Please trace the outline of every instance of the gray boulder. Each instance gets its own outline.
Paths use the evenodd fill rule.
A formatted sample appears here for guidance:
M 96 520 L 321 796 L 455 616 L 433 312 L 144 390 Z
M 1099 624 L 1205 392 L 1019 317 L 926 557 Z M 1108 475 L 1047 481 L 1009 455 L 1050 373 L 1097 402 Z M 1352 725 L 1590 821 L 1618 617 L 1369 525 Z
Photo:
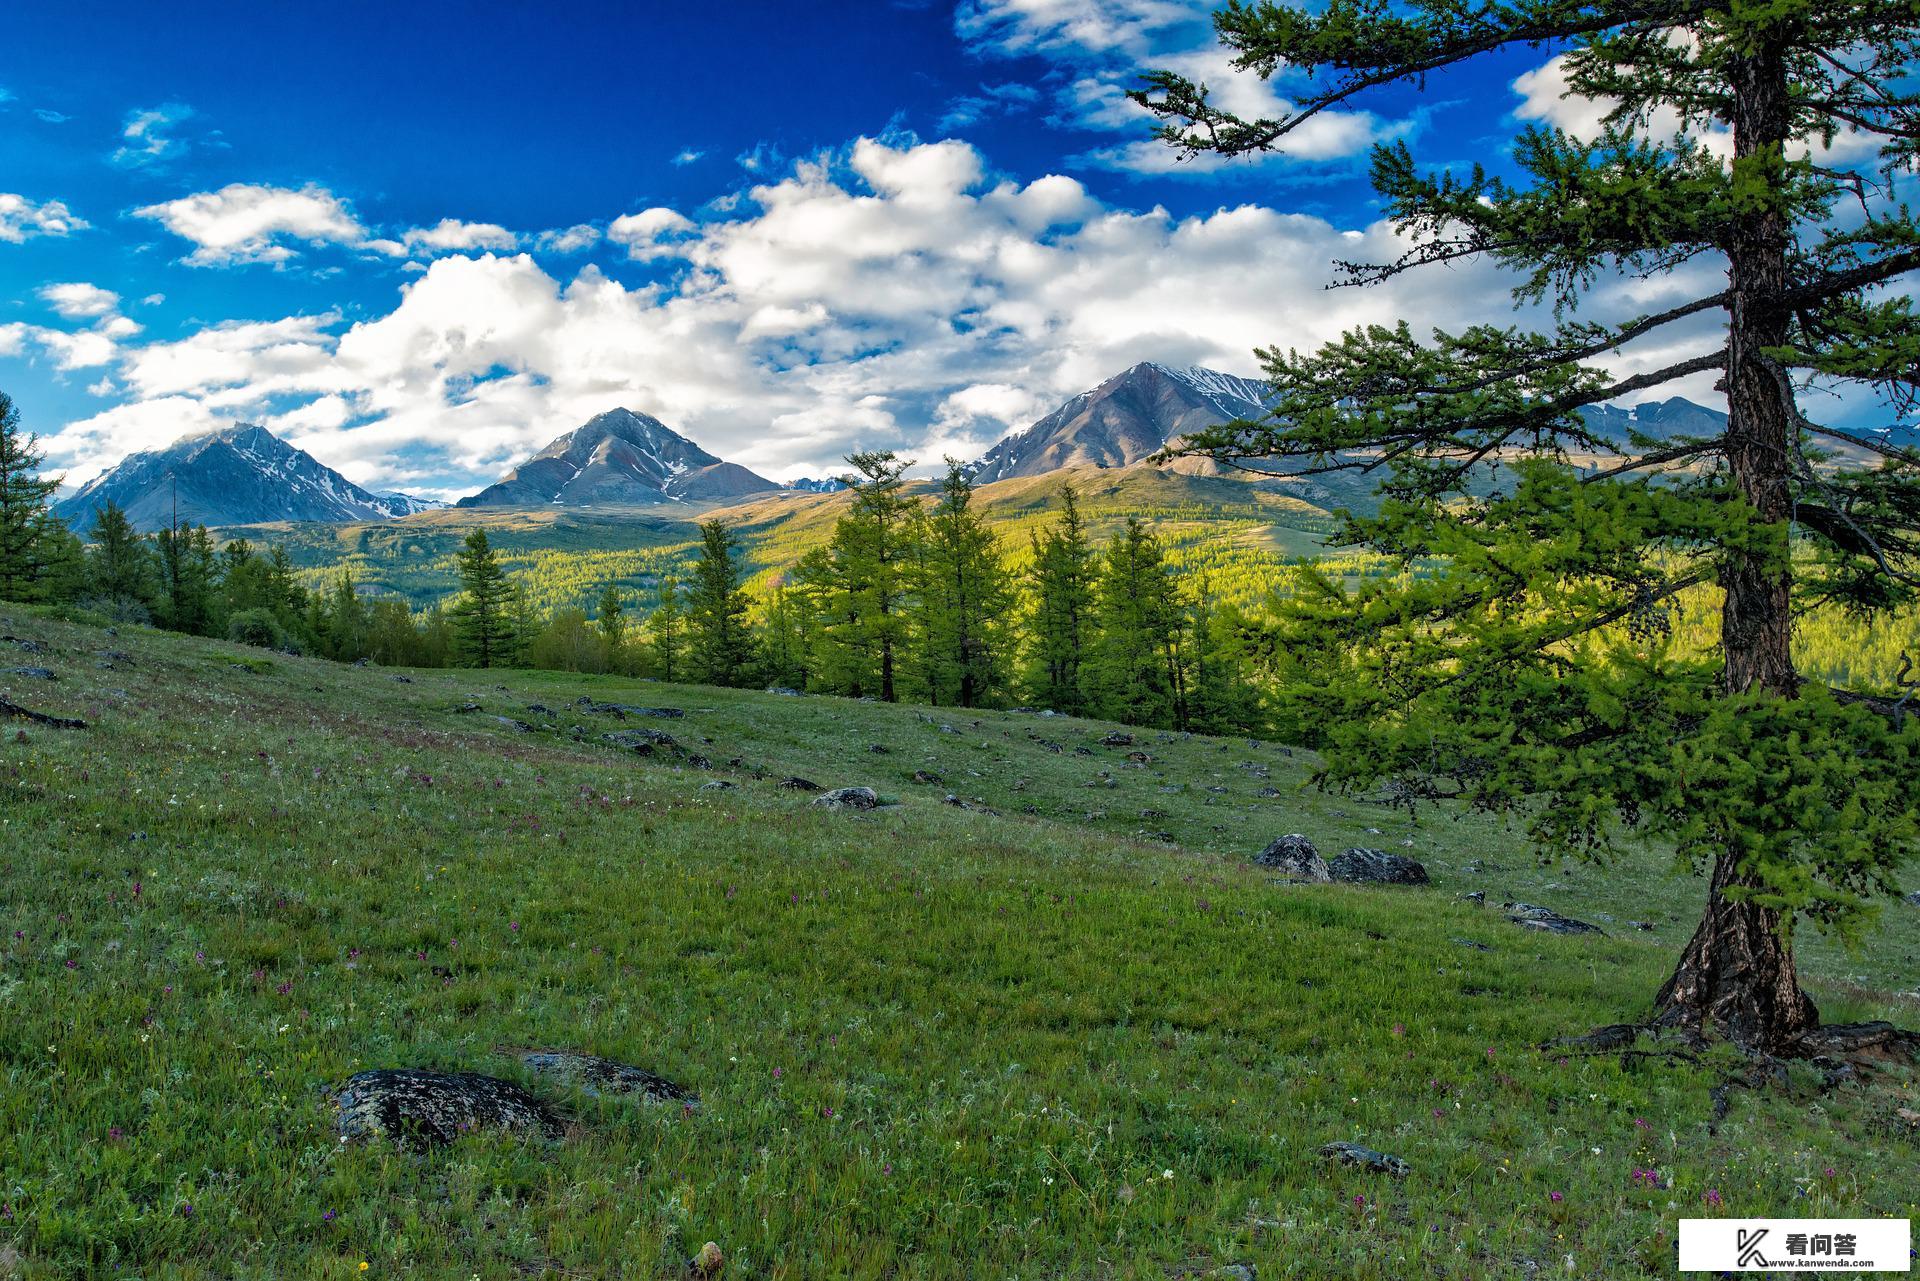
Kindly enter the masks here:
M 832 789 L 817 796 L 811 803 L 816 806 L 836 810 L 871 810 L 879 807 L 880 803 L 878 795 L 873 789 L 861 786 Z
M 414 1069 L 377 1069 L 354 1074 L 333 1097 L 339 1111 L 339 1132 L 343 1141 L 385 1138 L 406 1147 L 428 1147 L 449 1143 L 464 1133 L 485 1129 L 521 1132 L 545 1138 L 558 1138 L 564 1122 L 551 1107 L 512 1082 L 472 1072 L 443 1072 Z
M 17 676 L 24 678 L 48 681 L 53 681 L 57 679 L 55 672 L 48 668 L 37 666 L 25 666 L 7 669 L 5 674 Z
M 501 1047 L 499 1052 L 515 1059 L 533 1073 L 558 1080 L 590 1095 L 616 1094 L 636 1096 L 647 1104 L 677 1103 L 690 1107 L 699 1107 L 699 1098 L 695 1093 L 665 1078 L 641 1068 L 600 1057 L 553 1049 Z
M 1291 879 L 1325 884 L 1332 879 L 1328 866 L 1310 840 L 1303 834 L 1282 835 L 1254 857 L 1256 865 L 1278 869 Z
M 1329 862 L 1328 869 L 1332 879 L 1342 882 L 1417 885 L 1429 884 L 1429 878 L 1422 864 L 1410 858 L 1380 850 L 1355 847 L 1347 850 Z

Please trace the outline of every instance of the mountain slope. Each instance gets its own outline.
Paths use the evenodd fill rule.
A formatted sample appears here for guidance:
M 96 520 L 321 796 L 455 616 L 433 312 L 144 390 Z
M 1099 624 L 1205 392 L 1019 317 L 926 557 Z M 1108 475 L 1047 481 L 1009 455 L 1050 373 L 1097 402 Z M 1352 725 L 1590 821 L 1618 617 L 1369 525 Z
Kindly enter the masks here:
M 652 417 L 622 408 L 603 413 L 553 441 L 537 455 L 479 493 L 460 500 L 457 506 L 638 505 L 674 502 L 730 500 L 782 487 L 742 467 L 715 457 Z
M 1240 417 L 1263 414 L 1265 389 L 1260 382 L 1201 368 L 1177 370 L 1155 362 L 1140 363 L 1089 391 L 1077 395 L 1027 429 L 999 440 L 976 464 L 974 479 L 983 484 L 1018 477 L 1033 476 L 1070 466 L 1121 467 L 1144 460 L 1173 439 Z
M 97 511 L 110 501 L 123 508 L 138 529 L 165 529 L 176 517 L 180 522 L 224 526 L 278 522 L 333 522 L 395 519 L 436 505 L 407 495 L 371 493 L 258 425 L 241 424 L 183 438 L 165 449 L 132 455 L 55 506 L 54 512 L 78 532 L 88 530 Z

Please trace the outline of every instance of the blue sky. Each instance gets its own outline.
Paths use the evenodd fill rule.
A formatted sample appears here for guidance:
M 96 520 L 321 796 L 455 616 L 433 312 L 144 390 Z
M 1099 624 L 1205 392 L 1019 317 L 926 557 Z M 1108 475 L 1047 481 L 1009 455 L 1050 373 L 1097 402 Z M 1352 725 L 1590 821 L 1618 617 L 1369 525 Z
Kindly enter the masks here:
M 223 421 L 261 421 L 363 484 L 448 496 L 472 490 L 556 434 L 617 403 L 655 414 L 714 451 L 780 478 L 823 471 L 856 446 L 966 456 L 1139 358 L 1252 371 L 1255 344 L 1312 344 L 1374 318 L 1453 324 L 1506 310 L 1502 281 L 1477 268 L 1366 295 L 1322 292 L 1333 259 L 1393 251 L 1364 181 L 1366 149 L 1378 139 L 1407 136 L 1432 163 L 1498 160 L 1522 119 L 1565 116 L 1545 53 L 1524 53 L 1326 118 L 1287 155 L 1231 166 L 1177 165 L 1119 93 L 1152 65 L 1187 70 L 1256 112 L 1285 102 L 1290 85 L 1227 75 L 1200 6 L 1172 0 L 967 0 L 951 3 L 656 5 L 426 3 L 307 6 L 184 4 L 15 5 L 0 20 L 0 378 L 57 464 L 81 479 L 127 454 Z M 1625 289 L 1614 303 L 1635 311 L 1667 284 Z

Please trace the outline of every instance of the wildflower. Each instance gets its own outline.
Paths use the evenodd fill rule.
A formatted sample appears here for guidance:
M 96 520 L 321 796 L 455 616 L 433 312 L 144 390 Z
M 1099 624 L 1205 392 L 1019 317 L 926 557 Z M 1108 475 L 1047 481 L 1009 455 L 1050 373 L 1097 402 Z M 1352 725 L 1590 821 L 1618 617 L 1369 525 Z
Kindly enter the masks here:
M 510 924 L 510 931 L 515 933 L 519 932 L 521 927 L 519 921 L 512 921 Z
M 111 1142 L 119 1142 L 123 1137 L 123 1132 L 121 1128 L 117 1126 L 110 1126 L 108 1132 L 108 1137 Z
M 1353 1200 L 1356 1209 L 1365 1209 L 1366 1201 L 1364 1195 L 1355 1193 Z
M 331 1222 L 336 1216 L 336 1211 L 328 1208 L 321 1217 L 323 1222 Z
M 1550 1202 L 1559 1203 L 1563 1201 L 1563 1194 L 1558 1191 L 1550 1191 L 1549 1197 Z
M 1406 1031 L 1404 1023 L 1394 1023 L 1392 1030 L 1392 1034 L 1396 1037 L 1403 1037 Z
M 190 1218 L 193 1214 L 193 1207 L 191 1203 L 182 1203 L 178 1209 L 179 1216 L 185 1218 Z
M 1707 1205 L 1718 1208 L 1722 1203 L 1722 1198 L 1719 1192 L 1715 1189 L 1709 1188 L 1704 1192 L 1703 1199 Z
M 783 1068 L 776 1066 L 772 1071 L 772 1076 L 777 1079 L 783 1076 Z
M 1162 1179 L 1166 1181 L 1171 1181 L 1174 1177 L 1174 1171 L 1170 1168 L 1168 1168 L 1163 1171 Z

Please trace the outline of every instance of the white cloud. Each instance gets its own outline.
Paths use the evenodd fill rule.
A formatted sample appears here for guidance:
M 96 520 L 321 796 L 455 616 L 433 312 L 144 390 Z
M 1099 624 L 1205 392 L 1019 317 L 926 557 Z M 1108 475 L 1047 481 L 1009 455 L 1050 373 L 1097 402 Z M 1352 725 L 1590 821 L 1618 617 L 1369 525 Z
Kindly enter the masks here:
M 601 231 L 595 225 L 583 223 L 564 228 L 553 229 L 541 232 L 536 239 L 536 247 L 547 252 L 565 254 L 580 252 L 593 247 L 601 238 Z
M 109 156 L 112 162 L 123 167 L 136 168 L 158 168 L 187 149 L 187 143 L 174 135 L 175 128 L 195 114 L 190 106 L 178 103 L 167 103 L 153 108 L 137 109 L 127 114 L 122 131 L 122 144 Z
M 64 203 L 58 200 L 48 200 L 37 204 L 20 194 L 0 192 L 0 242 L 19 243 L 34 235 L 63 236 L 89 228 L 88 223 L 74 215 Z
M 134 216 L 154 220 L 197 247 L 184 261 L 195 266 L 217 266 L 241 263 L 283 263 L 297 253 L 285 241 L 291 240 L 314 245 L 330 243 L 360 247 L 368 240 L 366 232 L 345 202 L 324 188 L 310 184 L 300 189 L 235 183 L 214 192 L 204 192 L 134 210 Z
M 98 468 L 172 423 L 218 418 L 262 421 L 365 484 L 468 493 L 589 416 L 620 405 L 652 413 L 716 453 L 776 477 L 831 472 L 852 448 L 895 447 L 935 465 L 940 453 L 970 454 L 1132 363 L 1148 359 L 1254 373 L 1253 347 L 1312 348 L 1358 325 L 1409 318 L 1454 328 L 1508 314 L 1507 280 L 1485 264 L 1409 274 L 1377 289 L 1326 291 L 1333 259 L 1391 260 L 1407 247 L 1385 224 L 1354 228 L 1252 205 L 1185 217 L 1104 206 L 1071 177 L 1052 175 L 1023 185 L 993 177 L 980 153 L 964 143 L 896 144 L 862 138 L 843 152 L 802 163 L 699 221 L 664 206 L 614 220 L 607 235 L 644 259 L 669 252 L 678 261 L 669 281 L 627 285 L 589 264 L 567 278 L 527 254 L 446 255 L 427 263 L 386 314 L 351 323 L 336 314 L 220 324 L 179 340 L 121 346 L 112 367 L 131 400 L 48 440 L 52 460 Z M 1638 314 L 1650 305 L 1649 287 L 1687 288 L 1685 280 L 1602 291 L 1593 318 Z M 0 331 L 0 347 L 48 346 L 40 334 Z M 1626 361 L 1659 361 L 1667 348 L 1649 345 Z
M 674 255 L 676 251 L 672 242 L 693 230 L 694 224 L 685 216 L 670 208 L 654 207 L 617 218 L 608 226 L 606 236 L 609 241 L 625 246 L 630 257 L 638 261 Z
M 448 252 L 484 249 L 509 250 L 519 247 L 519 236 L 498 224 L 467 222 L 447 217 L 431 228 L 414 228 L 405 232 L 400 240 L 412 252 Z
M 685 166 L 695 163 L 705 155 L 705 151 L 688 148 L 680 151 L 673 157 L 671 163 L 677 166 Z
M 1213 155 L 1183 161 L 1175 150 L 1151 136 L 1154 117 L 1125 95 L 1149 71 L 1168 69 L 1208 88 L 1213 104 L 1249 121 L 1285 117 L 1295 108 L 1269 81 L 1231 67 L 1231 54 L 1219 43 L 1209 20 L 1214 0 L 965 0 L 955 12 L 956 31 L 973 52 L 983 56 L 1039 57 L 1057 63 L 1063 78 L 1054 95 L 1059 121 L 1082 130 L 1126 134 L 1125 140 L 1076 156 L 1077 163 L 1134 174 L 1209 176 L 1223 171 L 1291 161 L 1323 164 L 1358 156 L 1377 141 L 1403 133 L 1408 125 L 1385 122 L 1367 111 L 1323 111 L 1283 139 L 1273 152 L 1247 156 L 1233 163 Z M 940 123 L 943 129 L 971 123 L 979 110 L 959 99 Z
M 66 319 L 99 318 L 113 315 L 118 310 L 119 294 L 83 281 L 44 285 L 36 292 L 57 314 Z

